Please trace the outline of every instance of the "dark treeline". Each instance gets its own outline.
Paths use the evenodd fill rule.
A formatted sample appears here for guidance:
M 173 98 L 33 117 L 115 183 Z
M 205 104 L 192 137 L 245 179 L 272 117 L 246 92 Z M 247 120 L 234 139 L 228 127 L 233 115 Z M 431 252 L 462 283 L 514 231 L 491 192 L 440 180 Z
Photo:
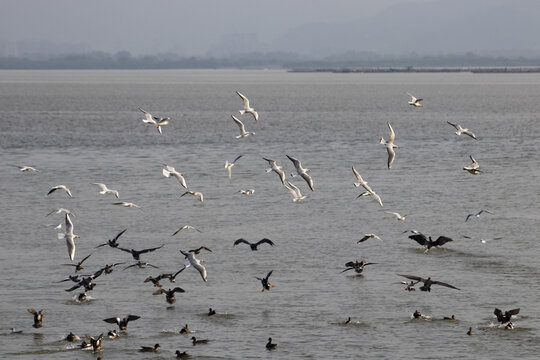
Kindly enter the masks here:
M 315 69 L 319 68 L 332 69 L 371 67 L 467 67 L 540 66 L 540 58 L 529 58 L 519 57 L 513 58 L 480 56 L 470 53 L 458 55 L 424 56 L 414 55 L 406 56 L 380 55 L 368 52 L 356 53 L 347 53 L 325 58 L 317 59 L 290 53 L 252 53 L 220 58 L 206 57 L 180 57 L 175 54 L 167 54 L 135 56 L 126 51 L 121 51 L 115 54 L 95 51 L 85 54 L 79 54 L 52 56 L 45 59 L 35 59 L 23 57 L 0 57 L 0 69 L 206 69 L 229 68 L 271 68 L 294 69 Z

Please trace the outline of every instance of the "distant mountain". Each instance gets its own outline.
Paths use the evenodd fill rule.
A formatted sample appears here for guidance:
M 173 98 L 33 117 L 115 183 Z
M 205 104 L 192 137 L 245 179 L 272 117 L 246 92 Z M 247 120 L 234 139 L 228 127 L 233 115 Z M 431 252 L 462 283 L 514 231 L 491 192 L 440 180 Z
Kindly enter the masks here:
M 445 54 L 474 52 L 481 55 L 498 56 L 540 56 L 540 1 L 526 0 L 442 0 L 440 1 L 415 1 L 397 4 L 374 16 L 346 23 L 314 23 L 302 25 L 287 31 L 272 44 L 273 50 L 290 51 L 312 56 L 324 57 L 329 55 L 353 51 L 398 55 L 422 54 Z

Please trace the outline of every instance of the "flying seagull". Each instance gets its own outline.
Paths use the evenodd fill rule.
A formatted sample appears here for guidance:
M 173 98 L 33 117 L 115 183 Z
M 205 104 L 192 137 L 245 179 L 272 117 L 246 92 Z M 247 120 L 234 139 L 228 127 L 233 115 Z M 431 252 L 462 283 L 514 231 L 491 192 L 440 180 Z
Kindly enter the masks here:
M 358 182 L 354 183 L 354 187 L 362 186 L 366 191 L 360 194 L 357 198 L 363 196 L 373 196 L 377 201 L 382 208 L 383 204 L 381 199 L 379 195 L 374 192 L 368 184 L 369 183 L 362 178 L 362 177 L 354 167 L 354 165 L 353 164 L 352 169 L 353 173 L 355 176 Z
M 56 191 L 57 190 L 64 190 L 70 198 L 72 195 L 69 189 L 64 185 L 58 185 L 53 187 L 52 187 L 48 193 L 46 194 L 49 195 Z
M 133 207 L 136 208 L 141 208 L 138 205 L 131 202 L 116 202 L 111 204 L 116 205 L 117 205 L 129 208 Z
M 452 126 L 457 130 L 455 133 L 457 135 L 465 134 L 476 140 L 478 140 L 474 133 L 467 128 L 463 128 L 460 124 L 456 124 L 452 123 L 449 121 L 447 121 L 448 124 Z
M 387 123 L 389 130 L 389 138 L 386 142 L 382 136 L 379 141 L 382 144 L 384 144 L 387 150 L 388 156 L 388 162 L 387 160 L 388 169 L 390 169 L 395 158 L 395 153 L 394 148 L 398 148 L 398 146 L 394 144 L 395 137 L 395 133 L 392 128 L 389 122 L 387 122 Z
M 465 170 L 474 175 L 477 175 L 481 173 L 482 171 L 477 168 L 479 168 L 479 164 L 470 154 L 470 158 L 472 162 L 469 166 L 463 167 L 463 170 Z
M 244 107 L 242 110 L 239 110 L 240 115 L 241 114 L 248 113 L 252 114 L 255 120 L 258 121 L 258 117 L 259 117 L 258 113 L 256 112 L 254 108 L 250 107 L 250 104 L 248 98 L 239 92 L 237 90 L 236 93 L 240 96 L 243 101 Z
M 275 245 L 270 239 L 264 238 L 261 240 L 255 243 L 252 243 L 242 238 L 235 240 L 233 247 L 239 244 L 244 243 L 249 245 L 252 251 L 257 251 L 257 247 L 262 244 L 265 243 L 270 244 L 268 245 L 273 246 Z
M 146 117 L 141 120 L 145 123 L 154 125 L 159 133 L 162 134 L 162 132 L 161 127 L 168 124 L 169 117 L 165 118 L 164 118 L 153 116 L 151 114 L 139 107 L 138 109 L 145 114 Z
M 93 184 L 98 186 L 101 189 L 99 193 L 102 194 L 113 194 L 117 197 L 115 198 L 119 198 L 119 192 L 116 190 L 108 189 L 106 185 L 102 183 L 93 183 Z
M 66 232 L 64 236 L 67 245 L 68 253 L 70 260 L 73 261 L 75 252 L 75 246 L 74 239 L 79 237 L 78 235 L 74 235 L 73 230 L 73 224 L 69 216 L 66 212 L 65 217 L 65 222 L 66 222 L 65 226 Z
M 430 292 L 431 290 L 431 286 L 434 285 L 439 285 L 447 287 L 458 290 L 460 290 L 459 288 L 443 282 L 431 280 L 431 277 L 425 279 L 417 276 L 409 275 L 397 274 L 411 280 L 414 280 L 418 282 L 422 282 L 424 284 L 420 288 L 421 291 L 425 291 Z
M 306 173 L 311 170 L 307 168 L 303 168 L 300 161 L 299 160 L 288 155 L 285 155 L 292 161 L 296 169 L 297 174 L 291 174 L 293 177 L 297 175 L 301 176 L 306 182 L 309 186 L 312 192 L 313 190 L 314 192 L 314 186 L 313 181 L 310 175 Z
M 419 103 L 424 100 L 421 98 L 417 98 L 411 94 L 407 92 L 407 93 L 411 98 L 411 100 L 407 103 L 410 105 L 417 107 L 422 107 L 423 105 Z
M 186 191 L 180 196 L 181 197 L 182 197 L 187 194 L 199 197 L 199 199 L 202 203 L 204 199 L 202 192 Z
M 55 213 L 58 214 L 64 213 L 67 214 L 74 216 L 76 215 L 69 210 L 64 208 L 61 208 L 57 209 L 50 212 L 45 216 L 49 216 Z
M 20 170 L 22 172 L 38 172 L 39 170 L 34 167 L 30 166 L 17 166 Z
M 465 222 L 467 222 L 468 221 L 470 217 L 474 216 L 476 217 L 480 217 L 481 214 L 485 212 L 485 213 L 492 214 L 493 214 L 493 213 L 487 210 L 481 210 L 477 213 L 476 214 L 472 214 L 472 213 L 467 215 Z
M 408 216 L 407 214 L 403 215 L 398 214 L 400 213 L 395 212 L 385 211 L 385 213 L 391 214 L 397 217 L 395 218 L 400 221 L 405 221 L 406 217 Z
M 239 138 L 244 138 L 250 135 L 255 135 L 255 133 L 253 132 L 247 132 L 245 128 L 245 125 L 237 118 L 233 115 L 231 115 L 232 118 L 239 128 L 240 132 L 240 135 L 236 136 L 237 140 Z
M 186 182 L 183 176 L 180 172 L 176 171 L 174 167 L 165 164 L 165 168 L 163 169 L 162 170 L 162 174 L 166 177 L 170 177 L 172 174 L 172 176 L 176 177 L 180 184 L 185 188 L 187 188 Z
M 287 181 L 288 185 L 284 185 L 286 189 L 287 188 L 289 190 L 293 197 L 293 202 L 298 202 L 308 197 L 307 195 L 302 195 L 298 187 L 291 183 L 292 182 Z
M 263 157 L 263 159 L 267 161 L 271 167 L 266 170 L 267 173 L 271 171 L 273 171 L 277 173 L 283 185 L 285 184 L 285 173 L 282 166 L 278 166 L 275 160 L 270 159 L 266 158 Z
M 202 233 L 202 231 L 192 226 L 188 225 L 184 225 L 174 232 L 171 236 L 173 236 L 180 232 L 181 231 L 187 229 L 192 229 L 198 231 L 200 233 Z
M 204 282 L 207 282 L 207 273 L 205 268 L 201 263 L 202 261 L 196 258 L 195 257 L 195 253 L 196 255 L 197 251 L 193 250 L 186 252 L 185 252 L 181 250 L 179 251 L 188 259 L 189 263 L 184 265 L 186 266 L 185 267 L 193 266 L 200 274 Z M 200 252 L 200 247 L 199 250 Z
M 371 238 L 378 239 L 376 240 L 381 240 L 377 235 L 373 234 L 364 234 L 364 237 L 360 239 L 357 243 L 363 242 Z
M 434 242 L 431 237 L 430 235 L 429 237 L 429 241 L 424 234 L 418 233 L 420 234 L 415 234 L 408 237 L 413 240 L 414 240 L 422 246 L 426 247 L 427 251 L 428 250 L 433 247 L 440 246 L 441 246 L 448 242 L 453 241 L 452 239 L 444 236 L 439 236 Z
M 228 176 L 230 180 L 232 176 L 232 167 L 235 165 L 236 161 L 240 159 L 243 155 L 239 155 L 233 160 L 235 161 L 233 161 L 229 163 L 228 159 L 223 167 L 226 168 L 228 172 Z

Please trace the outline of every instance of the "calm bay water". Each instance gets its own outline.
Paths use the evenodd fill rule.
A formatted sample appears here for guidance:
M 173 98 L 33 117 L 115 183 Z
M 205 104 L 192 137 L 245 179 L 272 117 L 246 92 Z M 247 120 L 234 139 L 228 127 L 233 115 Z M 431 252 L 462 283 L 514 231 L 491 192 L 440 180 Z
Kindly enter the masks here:
M 451 358 L 492 359 L 512 357 L 537 358 L 540 348 L 538 231 L 540 227 L 539 152 L 540 77 L 536 74 L 299 74 L 276 71 L 229 71 L 0 71 L 0 185 L 3 210 L 0 290 L 0 357 L 22 359 L 91 359 L 98 356 L 62 340 L 69 333 L 96 336 L 116 327 L 101 320 L 112 316 L 141 315 L 118 340 L 104 339 L 102 359 L 173 358 L 175 349 L 186 350 L 195 358 L 215 359 L 272 358 Z M 75 263 L 92 252 L 81 273 L 92 273 L 109 263 L 126 262 L 111 274 L 99 276 L 89 302 L 76 303 L 69 283 L 54 283 L 71 275 L 65 242 L 49 224 L 64 222 L 61 215 L 44 216 L 61 206 L 73 210 L 76 235 Z M 207 284 L 192 267 L 179 274 L 176 285 L 162 280 L 164 288 L 179 286 L 186 290 L 171 307 L 144 278 L 164 272 L 176 272 L 186 262 L 179 252 L 203 245 L 213 253 L 200 252 L 208 272 Z M 294 169 L 285 153 L 300 159 L 315 181 L 313 193 L 301 179 L 292 179 L 309 198 L 295 204 L 275 173 L 265 173 L 267 165 L 262 156 L 274 159 L 289 173 Z M 127 253 L 99 245 L 127 227 L 119 246 L 137 249 L 166 245 L 141 257 L 160 269 L 121 269 L 134 262 Z M 398 273 L 433 278 L 460 287 L 460 291 L 434 285 L 431 292 L 404 292 Z M 230 116 L 242 107 L 237 90 L 247 95 L 261 116 L 257 124 L 249 114 L 240 117 L 253 136 L 237 140 L 238 130 Z M 455 241 L 426 253 L 402 231 L 414 229 L 435 237 L 445 234 Z M 371 198 L 356 198 L 352 164 L 383 199 L 384 209 Z M 183 172 L 190 190 L 204 192 L 204 204 L 184 193 L 177 180 L 162 177 L 163 163 Z M 495 326 L 494 308 L 521 309 L 512 332 Z M 391 170 L 386 169 L 386 150 L 377 140 L 388 137 L 387 120 L 396 132 L 396 159 Z M 138 107 L 171 119 L 160 137 L 154 128 L 143 123 Z M 94 182 L 102 182 L 120 192 L 120 200 L 140 204 L 140 209 L 115 207 L 113 195 L 99 195 Z M 362 276 L 342 271 L 346 262 L 358 259 L 378 263 L 367 267 Z M 254 242 L 269 237 L 277 246 L 261 246 L 257 252 L 232 243 L 241 237 Z M 177 334 L 186 322 L 198 338 L 211 339 L 208 345 L 192 346 L 189 336 Z M 34 330 L 27 308 L 44 309 L 44 327 Z M 447 121 L 460 123 L 474 131 L 480 140 L 457 135 Z M 483 174 L 474 176 L 461 169 L 470 163 L 469 154 L 479 161 Z M 262 292 L 258 279 L 271 270 L 274 289 Z M 50 187 L 63 183 L 71 189 L 73 198 L 57 192 L 47 196 Z M 424 108 L 409 107 L 407 91 L 424 98 Z M 222 164 L 241 154 L 230 181 Z M 160 343 L 160 354 L 139 353 L 138 348 Z M 41 172 L 23 174 L 14 165 L 35 165 Z M 183 231 L 171 238 L 172 232 L 187 223 L 204 231 Z M 494 212 L 465 222 L 465 217 L 482 209 Z M 375 233 L 382 239 L 356 243 L 366 233 Z M 264 346 L 270 336 L 279 347 L 271 353 Z M 404 223 L 384 211 L 409 214 Z M 432 319 L 410 320 L 416 309 Z M 237 190 L 255 188 L 255 194 L 243 197 Z M 459 321 L 452 323 L 439 320 L 453 313 Z M 209 306 L 217 310 L 218 316 L 206 316 Z M 22 330 L 23 334 L 9 335 L 11 327 Z M 465 335 L 470 326 L 478 335 Z M 349 315 L 354 323 L 342 325 Z

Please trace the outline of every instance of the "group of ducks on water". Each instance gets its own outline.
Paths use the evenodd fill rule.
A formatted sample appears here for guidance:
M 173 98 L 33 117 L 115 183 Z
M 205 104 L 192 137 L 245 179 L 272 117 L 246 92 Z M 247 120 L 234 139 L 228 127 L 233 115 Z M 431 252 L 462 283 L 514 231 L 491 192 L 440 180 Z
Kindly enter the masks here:
M 156 277 L 148 276 L 144 282 L 150 282 L 159 289 L 153 292 L 153 295 L 165 295 L 166 303 L 175 304 L 175 294 L 186 292 L 180 286 L 165 290 L 159 280 L 168 279 L 171 283 L 175 283 L 176 277 L 190 266 L 196 269 L 204 282 L 208 282 L 206 269 L 202 264 L 202 260 L 196 258 L 202 249 L 211 252 L 209 248 L 202 246 L 197 249 L 187 251 L 179 250 L 188 261 L 181 269 L 168 273 L 161 274 Z M 87 292 L 92 290 L 95 285 L 93 281 L 103 274 L 110 274 L 115 267 L 126 262 L 119 262 L 106 265 L 91 275 L 86 276 L 72 275 L 60 282 L 69 281 L 76 283 L 65 291 L 70 292 L 83 287 L 84 291 L 75 298 L 80 302 L 87 300 Z M 144 268 L 148 267 L 159 268 L 152 264 L 141 261 L 140 255 L 159 250 L 165 245 L 139 250 L 120 247 L 118 241 L 127 228 L 105 243 L 99 244 L 96 248 L 107 246 L 130 254 L 136 263 L 126 266 L 124 270 L 133 267 Z M 275 160 L 263 157 L 270 167 L 265 171 L 277 173 L 281 183 L 291 194 L 294 202 L 298 202 L 307 198 L 296 185 L 286 179 L 285 171 Z M 80 237 L 74 233 L 74 227 L 70 215 L 74 216 L 72 212 L 63 208 L 51 212 L 46 216 L 56 213 L 65 215 L 65 238 L 70 260 L 74 261 L 75 251 L 75 239 Z M 415 291 L 415 284 L 422 283 L 419 290 L 430 292 L 432 285 L 438 285 L 457 290 L 461 289 L 447 283 L 413 275 L 398 274 L 412 281 L 403 281 L 398 283 L 406 285 L 406 291 Z M 176 178 L 181 186 L 187 190 L 181 196 L 190 195 L 198 197 L 202 203 L 205 199 L 201 192 L 189 190 L 184 176 L 172 166 L 165 164 L 162 172 L 163 176 Z M 413 235 L 408 237 L 427 249 L 440 246 L 452 241 L 450 237 L 440 236 L 435 240 L 413 230 Z M 396 157 L 395 150 L 399 147 L 394 143 L 396 134 L 388 121 L 389 136 L 387 140 L 381 137 L 379 142 L 385 146 L 388 154 L 387 166 L 390 170 Z M 356 178 L 355 187 L 363 187 L 365 191 L 357 197 L 372 197 L 383 207 L 382 199 L 352 165 L 353 174 Z M 314 192 L 314 181 L 308 173 L 309 169 L 302 166 L 301 161 L 287 154 L 286 156 L 292 163 L 296 171 L 291 177 L 299 176 L 305 181 L 310 190 Z M 155 126 L 159 134 L 162 134 L 162 127 L 168 124 L 170 118 L 154 116 L 141 108 L 138 109 L 146 115 L 142 122 Z M 128 315 L 123 318 L 118 317 L 106 318 L 105 322 L 118 325 L 120 331 L 127 331 L 128 323 L 141 318 L 136 315 Z M 365 267 L 376 263 L 355 260 L 347 262 L 342 272 L 353 270 L 358 274 L 362 273 Z M 257 251 L 258 247 L 264 244 L 274 247 L 274 242 L 266 238 L 254 243 L 241 238 L 234 242 L 233 246 L 244 244 L 248 245 L 252 251 Z M 519 308 L 504 313 L 496 308 L 495 314 L 500 322 L 506 323 L 506 328 L 513 328 L 510 317 L 519 313 Z M 251 106 L 247 97 L 237 91 L 237 95 L 242 99 L 244 106 L 240 114 L 250 113 L 255 120 L 259 121 L 259 113 Z M 89 341 L 83 341 L 81 347 L 101 351 L 103 334 L 96 337 L 89 337 Z M 113 195 L 119 200 L 119 191 L 108 188 L 104 183 L 92 183 L 99 187 L 99 195 Z M 34 328 L 40 328 L 43 324 L 43 310 L 27 309 L 34 317 Z M 268 281 L 274 270 L 270 270 L 265 277 L 255 277 L 262 283 L 262 292 L 268 291 L 275 286 Z M 470 155 L 472 164 L 462 168 L 475 176 L 481 173 L 478 162 Z M 246 131 L 245 125 L 235 116 L 231 115 L 240 130 L 240 134 L 236 138 L 243 138 L 256 133 Z M 458 124 L 448 123 L 456 129 L 456 135 L 464 134 L 474 139 L 478 140 L 474 133 Z M 73 195 L 66 185 L 58 185 L 51 188 L 46 195 L 50 195 L 59 190 L 64 191 L 71 199 Z M 225 166 L 230 179 L 232 175 L 232 168 L 243 155 L 239 155 L 232 162 L 226 161 Z M 158 352 L 160 348 L 159 343 L 152 346 L 142 346 L 140 352 Z M 84 261 L 89 258 L 91 253 L 76 264 L 66 264 L 75 268 L 75 272 L 82 270 Z M 422 107 L 421 99 L 409 94 L 412 98 L 408 103 L 415 107 Z M 184 230 L 192 229 L 201 232 L 201 231 L 187 224 L 174 231 L 173 236 Z M 140 207 L 132 202 L 116 202 L 111 204 L 127 207 Z M 278 346 L 269 337 L 265 348 L 272 351 Z M 194 345 L 208 343 L 209 339 L 197 339 L 194 335 L 191 339 Z M 372 238 L 380 240 L 376 234 L 365 234 L 358 244 Z M 30 166 L 18 166 L 22 172 L 40 171 Z M 109 330 L 107 337 L 113 339 L 120 335 L 116 330 Z M 387 211 L 403 222 L 407 215 Z M 80 339 L 71 332 L 66 338 L 67 342 Z M 238 191 L 244 195 L 252 195 L 255 190 L 250 189 Z M 467 215 L 466 222 L 472 216 L 480 216 L 483 212 L 492 213 L 483 209 L 480 213 Z M 188 353 L 177 350 L 175 354 L 179 357 L 186 357 Z M 190 333 L 187 323 L 181 330 L 180 334 Z M 424 316 L 417 310 L 412 316 L 419 318 Z M 210 307 L 208 315 L 211 316 L 217 313 Z M 453 315 L 446 320 L 457 321 Z M 472 335 L 472 328 L 467 334 Z

